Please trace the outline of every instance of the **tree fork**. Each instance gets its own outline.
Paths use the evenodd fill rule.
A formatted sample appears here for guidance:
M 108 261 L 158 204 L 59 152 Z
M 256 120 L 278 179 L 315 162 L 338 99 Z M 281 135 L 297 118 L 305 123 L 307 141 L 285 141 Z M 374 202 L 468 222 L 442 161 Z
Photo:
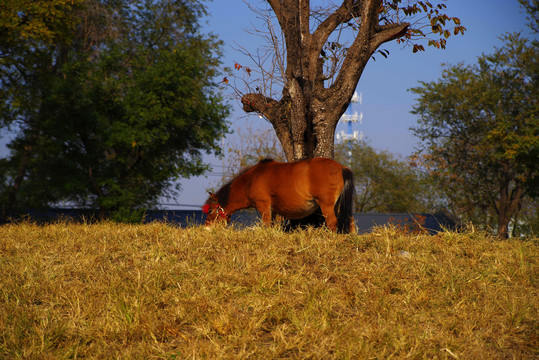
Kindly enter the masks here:
M 331 10 L 317 8 L 316 26 L 311 23 L 311 8 L 309 0 L 266 0 L 277 20 L 283 36 L 285 51 L 281 51 L 279 43 L 271 40 L 270 44 L 276 48 L 275 54 L 279 65 L 279 75 L 273 74 L 262 81 L 272 82 L 276 77 L 283 80 L 282 99 L 272 99 L 261 94 L 246 94 L 242 96 L 243 109 L 247 112 L 258 112 L 272 123 L 289 161 L 319 156 L 332 157 L 334 152 L 334 142 L 335 130 L 341 116 L 345 112 L 367 63 L 382 44 L 398 39 L 407 42 L 412 36 L 427 37 L 420 29 L 424 25 L 446 38 L 450 32 L 445 27 L 445 22 L 454 21 L 454 35 L 465 32 L 458 18 L 451 18 L 439 11 L 446 6 L 427 6 L 419 2 L 406 2 L 398 0 L 390 4 L 380 0 L 343 0 Z M 335 41 L 332 35 L 354 28 L 351 41 L 344 44 L 347 50 L 331 58 L 326 57 L 324 48 Z M 416 25 L 410 30 L 410 22 L 401 21 L 401 17 L 414 19 L 415 14 L 424 12 L 429 23 Z M 443 48 L 446 39 L 428 41 L 430 45 Z M 329 74 L 324 74 L 324 61 L 328 66 Z M 414 45 L 414 52 L 424 48 L 419 45 Z M 272 27 L 269 34 L 275 38 Z M 283 53 L 287 59 L 280 58 Z

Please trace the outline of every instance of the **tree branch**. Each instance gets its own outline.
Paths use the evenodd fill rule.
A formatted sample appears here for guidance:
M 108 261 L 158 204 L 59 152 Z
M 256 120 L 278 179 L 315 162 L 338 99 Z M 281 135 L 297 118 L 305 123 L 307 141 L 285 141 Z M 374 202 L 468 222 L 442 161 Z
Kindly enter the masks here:
M 350 99 L 366 64 L 373 52 L 370 45 L 372 36 L 378 23 L 378 17 L 381 0 L 364 0 L 360 2 L 360 13 L 361 21 L 358 32 L 354 41 L 350 47 L 335 81 L 330 88 L 340 95 L 336 98 L 337 102 L 332 106 L 340 106 L 340 99 L 345 98 Z
M 242 96 L 241 101 L 243 106 L 243 110 L 248 113 L 252 112 L 256 112 L 261 114 L 269 119 L 273 114 L 274 112 L 279 111 L 279 102 L 269 97 L 267 97 L 259 93 L 249 93 Z
M 399 23 L 397 24 L 388 24 L 376 27 L 375 31 L 375 35 L 371 38 L 370 45 L 371 53 L 374 53 L 378 47 L 384 43 L 401 37 L 405 35 L 408 30 L 410 23 Z
M 278 0 L 267 0 L 267 1 L 275 14 L 282 29 L 283 29 L 284 22 L 283 24 L 284 17 L 283 16 L 287 11 L 286 4 L 288 3 Z
M 360 9 L 361 2 L 357 0 L 344 0 L 340 7 L 325 19 L 318 27 L 313 34 L 313 37 L 315 45 L 318 50 L 321 50 L 323 46 L 326 42 L 329 37 L 340 24 L 350 21 L 354 16 L 354 14 L 358 13 Z

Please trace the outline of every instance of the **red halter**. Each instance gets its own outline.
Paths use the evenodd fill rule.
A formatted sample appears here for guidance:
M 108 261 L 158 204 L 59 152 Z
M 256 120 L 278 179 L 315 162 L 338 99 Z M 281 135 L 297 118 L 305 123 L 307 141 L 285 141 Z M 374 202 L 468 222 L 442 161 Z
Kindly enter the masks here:
M 217 216 L 220 218 L 228 219 L 230 217 L 229 216 L 218 202 L 217 198 L 216 198 L 215 194 L 211 193 L 210 194 L 210 199 L 213 203 L 217 205 L 216 210 L 218 211 Z M 210 212 L 210 206 L 209 204 L 205 204 L 202 208 L 203 214 L 204 212 L 207 216 Z M 204 225 L 208 225 L 209 221 L 207 219 Z

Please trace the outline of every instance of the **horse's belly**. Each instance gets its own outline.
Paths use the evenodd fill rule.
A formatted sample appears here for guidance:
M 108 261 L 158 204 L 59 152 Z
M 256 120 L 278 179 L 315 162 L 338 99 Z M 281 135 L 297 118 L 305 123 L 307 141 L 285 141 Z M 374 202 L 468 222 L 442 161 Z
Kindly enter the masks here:
M 320 206 L 313 200 L 305 202 L 300 205 L 286 202 L 272 209 L 276 213 L 289 219 L 300 219 L 310 215 L 315 212 L 315 210 Z

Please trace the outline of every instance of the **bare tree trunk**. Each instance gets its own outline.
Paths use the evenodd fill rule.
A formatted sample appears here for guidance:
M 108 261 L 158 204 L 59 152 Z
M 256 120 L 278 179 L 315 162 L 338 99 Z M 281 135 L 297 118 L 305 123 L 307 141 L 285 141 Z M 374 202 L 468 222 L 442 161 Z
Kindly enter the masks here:
M 500 197 L 497 206 L 498 223 L 497 230 L 498 237 L 504 239 L 509 238 L 509 229 L 508 227 L 511 220 L 517 213 L 523 199 L 524 192 L 522 186 L 514 180 L 514 176 L 509 173 L 511 170 L 509 166 L 504 166 L 504 172 L 500 187 Z M 511 184 L 514 183 L 513 190 Z
M 509 237 L 509 224 L 512 219 L 516 214 L 520 202 L 522 202 L 523 192 L 521 188 L 519 187 L 512 192 L 510 199 L 504 199 L 504 201 L 500 200 L 498 212 L 498 237 L 504 239 Z
M 334 154 L 334 134 L 338 121 L 347 108 L 363 71 L 372 54 L 384 43 L 403 36 L 408 29 L 409 23 L 399 23 L 379 25 L 379 15 L 382 8 L 382 0 L 344 0 L 341 6 L 327 16 L 311 34 L 310 27 L 310 5 L 308 0 L 267 0 L 276 16 L 284 36 L 286 49 L 286 58 L 285 83 L 280 100 L 275 100 L 260 93 L 245 94 L 241 99 L 244 111 L 259 113 L 271 122 L 282 145 L 288 161 L 294 161 L 316 157 L 325 157 L 332 158 Z M 348 49 L 339 71 L 332 84 L 327 88 L 324 84 L 326 80 L 323 70 L 324 58 L 321 54 L 330 36 L 337 27 L 352 20 L 360 21 L 356 37 Z

